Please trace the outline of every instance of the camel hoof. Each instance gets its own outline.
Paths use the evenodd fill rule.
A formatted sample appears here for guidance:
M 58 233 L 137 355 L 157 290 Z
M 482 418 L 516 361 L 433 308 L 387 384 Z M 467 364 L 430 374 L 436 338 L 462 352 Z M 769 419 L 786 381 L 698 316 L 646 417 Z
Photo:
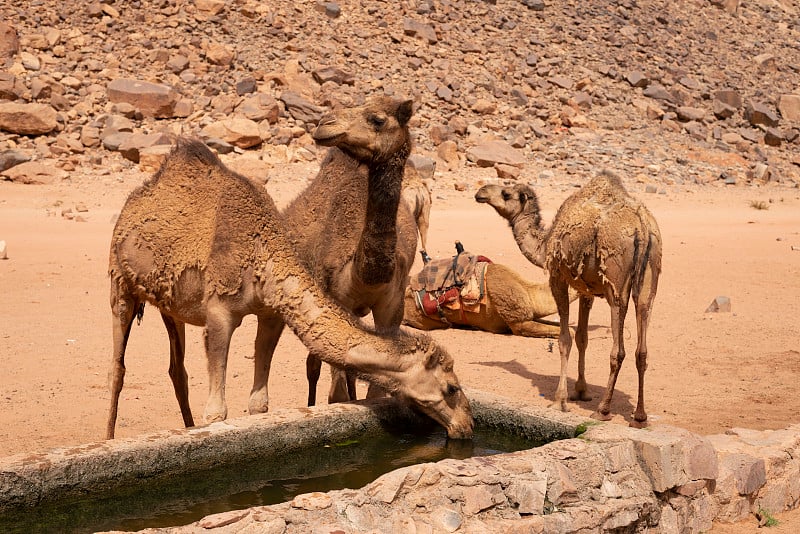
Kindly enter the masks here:
M 648 426 L 648 422 L 646 419 L 642 421 L 638 421 L 634 419 L 629 424 L 630 427 L 635 428 L 645 428 Z
M 264 413 L 268 413 L 269 408 L 268 405 L 260 405 L 258 406 L 251 406 L 248 411 L 250 415 L 254 415 Z
M 585 391 L 581 391 L 583 392 L 577 392 L 570 396 L 568 400 L 575 402 L 579 401 L 584 402 L 591 401 L 592 397 L 588 395 Z
M 604 414 L 598 411 L 596 411 L 590 416 L 594 419 L 602 421 L 609 421 L 613 418 L 612 417 L 610 413 L 606 413 Z
M 570 411 L 566 401 L 563 401 L 559 402 L 558 401 L 551 403 L 548 407 L 553 408 L 560 410 L 562 412 L 568 412 Z
M 207 424 L 224 421 L 226 418 L 226 413 L 218 413 L 216 414 L 205 414 L 204 417 L 205 423 Z

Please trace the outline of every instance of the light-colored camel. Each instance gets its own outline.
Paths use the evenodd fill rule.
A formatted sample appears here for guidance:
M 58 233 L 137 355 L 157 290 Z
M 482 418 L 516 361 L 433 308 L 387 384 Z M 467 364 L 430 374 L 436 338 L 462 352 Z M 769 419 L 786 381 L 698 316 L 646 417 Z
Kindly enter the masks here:
M 359 329 L 357 318 L 326 297 L 296 257 L 282 220 L 270 196 L 259 186 L 226 168 L 203 143 L 182 138 L 155 175 L 129 195 L 114 229 L 110 250 L 111 305 L 113 313 L 113 354 L 109 376 L 111 397 L 106 437 L 114 437 L 119 397 L 123 385 L 125 349 L 134 319 L 141 316 L 146 302 L 158 307 L 170 338 L 170 375 L 186 427 L 195 425 L 188 401 L 187 375 L 184 364 L 185 324 L 203 326 L 209 376 L 209 396 L 205 411 L 206 422 L 222 420 L 228 415 L 225 399 L 225 375 L 231 335 L 246 314 L 256 314 L 258 321 L 254 361 L 254 380 L 249 402 L 250 414 L 268 411 L 267 382 L 277 331 L 287 323 L 309 349 L 331 364 L 351 371 L 414 405 L 445 427 L 451 437 L 470 437 L 473 428 L 469 404 L 453 371 L 453 359 L 429 338 L 399 334 L 391 338 Z
M 417 244 L 417 227 L 409 207 L 401 199 L 404 171 L 411 147 L 408 123 L 412 115 L 412 101 L 381 96 L 371 99 L 363 105 L 337 109 L 322 118 L 312 136 L 319 145 L 330 147 L 314 180 L 283 212 L 289 236 L 302 263 L 325 292 L 346 309 L 361 317 L 371 312 L 376 330 L 388 334 L 398 332 L 403 316 L 403 292 L 406 278 L 413 263 Z M 332 368 L 332 383 L 328 398 L 330 403 L 355 399 L 355 381 L 353 376 L 346 377 L 340 370 Z M 307 359 L 307 376 L 309 384 L 308 405 L 314 405 L 321 364 L 320 355 L 311 350 Z M 367 397 L 377 396 L 383 393 L 371 386 Z
M 408 205 L 416 222 L 420 240 L 421 250 L 423 258 L 427 257 L 427 250 L 426 243 L 430 222 L 430 213 L 432 202 L 432 197 L 430 189 L 427 183 L 413 166 L 407 165 L 404 173 L 402 193 L 402 198 Z
M 484 274 L 485 284 L 485 297 L 473 311 L 470 307 L 461 307 L 457 310 L 444 305 L 439 308 L 440 317 L 432 317 L 424 313 L 416 303 L 415 293 L 410 286 L 406 286 L 404 302 L 404 324 L 422 330 L 444 329 L 454 325 L 470 327 L 498 334 L 505 333 L 530 337 L 557 337 L 560 331 L 559 324 L 541 318 L 557 313 L 557 308 L 548 285 L 529 281 L 507 266 L 495 263 L 488 263 Z
M 647 353 L 646 334 L 661 268 L 662 244 L 659 228 L 654 218 L 645 206 L 627 193 L 619 177 L 608 171 L 603 171 L 564 201 L 548 230 L 543 227 L 537 198 L 532 188 L 523 184 L 507 187 L 488 185 L 481 188 L 475 195 L 477 202 L 490 204 L 503 217 L 508 220 L 521 251 L 533 263 L 549 271 L 549 284 L 558 309 L 561 327 L 559 338 L 561 370 L 554 401 L 563 411 L 567 410 L 567 367 L 572 338 L 569 328 L 569 310 L 568 287 L 574 288 L 580 295 L 579 314 L 575 337 L 579 354 L 578 373 L 573 400 L 590 400 L 586 392 L 585 369 L 585 352 L 588 341 L 588 316 L 595 297 L 604 297 L 611 308 L 611 325 L 613 344 L 610 359 L 610 375 L 605 393 L 593 417 L 603 420 L 610 419 L 610 404 L 620 368 L 625 357 L 623 338 L 624 323 L 631 295 L 635 306 L 637 325 L 636 365 L 638 373 L 638 399 L 631 426 L 643 426 L 647 419 L 644 403 L 644 381 Z

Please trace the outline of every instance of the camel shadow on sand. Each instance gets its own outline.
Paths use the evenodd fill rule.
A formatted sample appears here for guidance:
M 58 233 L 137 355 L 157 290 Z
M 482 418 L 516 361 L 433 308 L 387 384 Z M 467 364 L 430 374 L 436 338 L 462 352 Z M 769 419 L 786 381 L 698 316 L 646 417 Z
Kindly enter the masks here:
M 536 387 L 542 392 L 541 396 L 549 403 L 552 403 L 559 379 L 559 375 L 546 375 L 533 372 L 524 364 L 515 359 L 510 361 L 490 361 L 478 362 L 478 365 L 500 368 L 509 373 L 514 374 L 530 381 L 531 385 Z M 631 396 L 616 387 L 611 405 L 611 414 L 623 416 L 626 422 L 631 422 L 634 409 Z M 595 411 L 606 388 L 605 384 L 597 385 L 587 381 L 587 392 L 592 399 L 591 401 L 570 401 L 570 403 L 575 404 L 591 411 Z M 568 378 L 568 387 L 570 392 L 574 391 L 575 379 Z

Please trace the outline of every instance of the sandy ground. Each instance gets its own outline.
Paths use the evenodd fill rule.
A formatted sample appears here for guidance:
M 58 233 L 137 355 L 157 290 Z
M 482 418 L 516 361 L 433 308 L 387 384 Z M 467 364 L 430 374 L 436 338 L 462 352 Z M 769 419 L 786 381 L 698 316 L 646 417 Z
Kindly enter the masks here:
M 702 434 L 722 433 L 729 428 L 777 429 L 800 422 L 800 401 L 796 385 L 800 376 L 800 322 L 796 316 L 800 296 L 800 249 L 800 208 L 800 190 L 782 188 L 669 186 L 663 194 L 645 194 L 643 184 L 631 184 L 631 193 L 645 201 L 660 223 L 664 246 L 663 272 L 648 334 L 649 357 L 646 381 L 646 404 L 651 424 L 677 425 Z M 111 347 L 111 318 L 108 300 L 107 255 L 114 219 L 128 194 L 143 178 L 138 172 L 115 175 L 74 175 L 69 183 L 47 186 L 25 186 L 0 181 L 0 239 L 7 242 L 9 259 L 0 262 L 0 456 L 98 440 L 103 438 L 109 398 L 106 381 Z M 432 333 L 454 356 L 459 377 L 464 385 L 549 406 L 557 384 L 559 369 L 558 349 L 550 341 L 464 330 L 447 330 Z M 182 426 L 168 375 L 168 340 L 157 310 L 148 307 L 142 325 L 134 326 L 127 352 L 127 373 L 116 434 L 121 437 Z M 453 240 L 460 239 L 468 250 L 515 268 L 526 277 L 544 281 L 544 276 L 521 256 L 507 225 L 491 208 L 473 202 L 474 187 L 460 193 L 442 184 L 435 192 L 428 249 L 434 258 L 453 255 Z M 272 368 L 270 399 L 273 407 L 303 406 L 306 398 L 305 349 L 288 330 L 279 344 Z M 575 412 L 589 415 L 595 408 L 607 381 L 611 341 L 608 306 L 597 300 L 590 318 L 587 378 L 593 401 L 570 405 Z M 245 415 L 252 376 L 252 349 L 255 321 L 250 316 L 233 336 L 227 384 L 229 416 Z M 636 401 L 635 325 L 632 308 L 625 327 L 628 358 L 622 367 L 612 406 L 615 423 L 627 424 Z M 200 328 L 187 328 L 187 363 L 193 412 L 200 418 L 208 390 Z M 314 174 L 303 166 L 271 180 L 267 187 L 282 204 L 306 183 L 288 178 Z M 538 188 L 547 221 L 574 187 L 555 181 Z M 800 513 L 774 514 L 782 524 L 769 532 L 795 532 L 800 530 Z M 704 312 L 716 296 L 730 297 L 731 313 Z M 755 520 L 742 524 L 717 526 L 713 531 L 731 534 L 755 530 Z M 81 222 L 63 217 L 60 210 L 83 204 L 88 208 Z M 317 398 L 326 398 L 328 371 L 324 370 Z M 570 370 L 570 388 L 577 374 L 574 350 Z M 472 183 L 489 176 L 485 171 L 475 170 Z M 769 209 L 754 209 L 752 201 L 763 201 Z

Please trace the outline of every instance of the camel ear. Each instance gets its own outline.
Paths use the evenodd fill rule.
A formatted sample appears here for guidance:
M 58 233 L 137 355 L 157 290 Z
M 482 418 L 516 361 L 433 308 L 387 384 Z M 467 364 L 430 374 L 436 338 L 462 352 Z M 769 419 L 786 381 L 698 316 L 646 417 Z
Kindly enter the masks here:
M 399 105 L 396 114 L 396 118 L 401 126 L 405 126 L 410 119 L 413 113 L 413 100 L 406 100 Z
M 429 370 L 440 364 L 441 360 L 441 356 L 440 351 L 436 346 L 432 345 L 427 348 L 425 356 L 425 360 L 424 365 L 427 370 Z

